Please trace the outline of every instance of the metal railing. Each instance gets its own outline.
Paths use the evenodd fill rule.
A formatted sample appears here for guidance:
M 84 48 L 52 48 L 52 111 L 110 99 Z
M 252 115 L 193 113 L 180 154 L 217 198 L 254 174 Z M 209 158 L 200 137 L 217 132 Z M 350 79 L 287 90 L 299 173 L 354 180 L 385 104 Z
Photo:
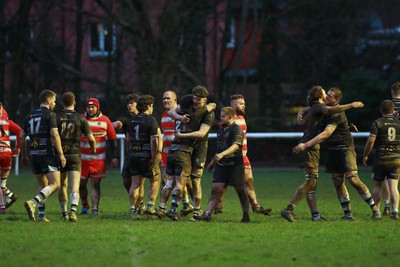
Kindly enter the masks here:
M 275 139 L 273 138 L 288 139 L 299 138 L 303 136 L 303 132 L 252 132 L 254 133 L 248 132 L 246 137 L 249 139 Z M 120 142 L 120 171 L 122 171 L 123 165 L 125 158 L 125 134 L 117 134 L 117 138 Z M 360 132 L 358 133 L 351 133 L 354 138 L 368 137 L 370 132 Z M 19 157 L 15 157 L 14 171 L 16 176 L 20 175 L 19 174 Z M 212 139 L 216 138 L 217 134 L 215 133 L 210 133 L 208 138 Z M 10 136 L 11 141 L 15 142 L 17 136 Z

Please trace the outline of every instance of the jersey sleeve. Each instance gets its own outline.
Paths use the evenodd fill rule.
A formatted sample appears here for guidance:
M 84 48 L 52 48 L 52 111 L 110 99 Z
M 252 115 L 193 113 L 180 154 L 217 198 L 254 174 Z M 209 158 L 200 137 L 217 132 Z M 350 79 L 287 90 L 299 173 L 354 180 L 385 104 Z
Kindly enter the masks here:
M 20 148 L 20 138 L 19 138 L 21 131 L 22 130 L 20 126 L 11 120 L 9 120 L 10 126 L 9 126 L 10 131 L 16 135 L 16 148 Z
M 371 135 L 377 136 L 378 135 L 379 127 L 379 121 L 377 120 L 375 121 L 374 121 L 371 127 L 370 134 Z
M 57 117 L 56 113 L 52 111 L 50 111 L 49 114 L 49 129 L 52 130 L 58 130 Z
M 108 140 L 113 140 L 117 139 L 116 132 L 109 118 L 107 117 L 105 117 L 105 121 L 107 124 L 107 136 Z
M 82 117 L 81 118 L 81 129 L 82 135 L 83 133 L 86 137 L 87 136 L 93 132 L 91 130 L 89 124 L 86 118 Z
M 150 128 L 149 126 L 150 131 L 150 135 L 153 136 L 158 135 L 158 131 L 157 131 L 159 127 L 157 122 L 155 118 L 151 116 L 149 116 L 150 120 L 149 119 Z
M 208 111 L 206 115 L 203 119 L 201 123 L 202 124 L 206 124 L 206 125 L 210 126 L 210 129 L 213 125 L 215 120 L 215 115 L 213 111 L 209 112 Z
M 238 144 L 241 148 L 243 141 L 243 137 L 244 135 L 242 130 L 238 125 L 234 125 L 237 127 L 234 127 L 233 132 L 233 136 L 234 134 L 232 144 Z

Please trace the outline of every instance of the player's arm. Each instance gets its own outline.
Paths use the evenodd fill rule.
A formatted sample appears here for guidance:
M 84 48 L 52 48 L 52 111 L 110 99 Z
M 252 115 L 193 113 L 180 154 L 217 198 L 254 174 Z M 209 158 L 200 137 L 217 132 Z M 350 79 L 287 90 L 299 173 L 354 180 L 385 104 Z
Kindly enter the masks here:
M 160 161 L 161 161 L 161 157 L 163 149 L 163 138 L 160 128 L 157 128 L 157 135 L 158 143 L 157 156 L 157 160 Z
M 116 130 L 120 130 L 122 128 L 123 124 L 120 120 L 119 120 L 112 122 L 113 128 Z
M 305 121 L 305 117 L 309 109 L 309 107 L 306 107 L 304 108 L 298 112 L 297 117 L 297 124 L 300 125 L 304 125 Z
M 319 144 L 324 141 L 328 139 L 336 129 L 336 125 L 335 125 L 330 124 L 325 127 L 324 131 L 319 134 L 312 139 L 310 140 L 305 143 L 300 143 L 292 149 L 293 154 L 294 153 L 298 153 L 303 151 L 308 148 L 315 146 L 317 144 Z
M 376 139 L 376 135 L 372 134 L 370 134 L 367 140 L 364 148 L 363 157 L 363 162 L 364 166 L 367 166 L 367 163 L 368 157 L 374 145 Z
M 215 104 L 217 103 L 208 103 L 207 105 L 206 103 L 206 108 L 208 112 L 214 111 L 215 110 L 217 105 Z
M 151 134 L 150 139 L 151 157 L 150 168 L 153 168 L 154 166 L 157 162 L 158 156 L 162 154 L 159 153 L 159 139 L 157 135 L 152 135 Z
M 16 135 L 16 143 L 14 148 L 12 151 L 12 153 L 13 157 L 17 157 L 20 153 L 20 137 L 19 139 L 21 132 L 21 127 L 17 124 L 11 120 L 9 120 L 10 126 L 10 131 Z
M 27 155 L 26 143 L 26 139 L 27 135 L 24 131 L 21 131 L 19 138 L 20 140 L 21 158 L 21 162 L 23 166 L 25 166 L 29 163 L 29 159 Z
M 190 139 L 200 139 L 204 137 L 209 131 L 211 127 L 209 125 L 205 124 L 201 124 L 200 128 L 198 131 L 194 131 L 189 133 L 184 133 L 176 132 L 175 134 L 177 138 Z
M 59 156 L 61 163 L 61 167 L 65 167 L 66 164 L 66 160 L 64 155 L 61 143 L 61 139 L 59 134 L 58 132 L 58 128 L 53 128 L 51 129 L 50 130 L 50 138 L 53 145 L 56 151 Z
M 216 164 L 224 157 L 233 153 L 237 150 L 239 149 L 240 145 L 236 143 L 235 143 L 230 146 L 230 147 L 223 151 L 219 153 L 215 154 L 215 155 L 212 160 L 208 165 L 207 168 L 208 170 L 212 170 L 215 165 Z
M 179 114 L 181 111 L 179 104 L 178 106 L 173 109 L 172 109 L 167 112 L 168 116 L 175 120 L 178 120 L 184 123 L 190 122 L 189 121 L 189 119 L 188 114 L 181 115 Z
M 96 152 L 96 143 L 95 138 L 93 134 L 94 133 L 90 133 L 86 135 L 86 136 L 88 140 L 89 146 L 90 144 L 90 149 L 91 149 L 90 153 L 95 154 Z
M 112 139 L 114 140 L 109 140 L 110 147 L 112 156 L 111 166 L 114 168 L 116 168 L 118 165 L 117 148 L 118 150 L 117 139 Z
M 342 105 L 332 106 L 327 106 L 325 105 L 322 111 L 325 114 L 336 114 L 347 110 L 353 108 L 360 108 L 364 106 L 365 105 L 361 102 L 353 102 L 351 103 Z

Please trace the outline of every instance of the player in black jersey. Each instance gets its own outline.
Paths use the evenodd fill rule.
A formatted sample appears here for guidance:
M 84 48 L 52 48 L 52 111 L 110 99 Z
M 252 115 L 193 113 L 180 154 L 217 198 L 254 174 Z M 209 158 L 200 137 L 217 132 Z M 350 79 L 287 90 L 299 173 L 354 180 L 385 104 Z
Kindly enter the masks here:
M 70 222 L 77 222 L 78 220 L 76 213 L 79 202 L 79 191 L 81 171 L 81 163 L 80 140 L 82 133 L 88 138 L 89 144 L 94 154 L 96 151 L 96 142 L 86 118 L 79 113 L 75 111 L 76 102 L 75 101 L 75 95 L 71 92 L 67 92 L 62 95 L 63 110 L 57 114 L 57 120 L 63 151 L 67 162 L 65 167 L 61 168 L 61 176 L 60 189 L 58 194 L 61 210 L 61 219 L 65 221 L 69 219 Z M 67 213 L 67 204 L 68 200 L 67 195 L 67 188 L 68 186 L 71 192 L 70 197 L 70 212 L 68 217 Z
M 202 214 L 193 216 L 195 220 L 199 220 L 210 221 L 213 212 L 226 187 L 230 185 L 234 187 L 238 195 L 240 201 L 243 214 L 241 223 L 250 223 L 249 210 L 249 200 L 244 185 L 244 166 L 242 149 L 243 137 L 244 135 L 242 129 L 235 122 L 235 110 L 231 107 L 225 107 L 221 109 L 220 123 L 222 127 L 219 129 L 217 135 L 217 152 L 210 163 L 207 167 L 210 170 L 215 167 L 212 184 L 211 194 L 206 211 Z
M 156 120 L 151 114 L 153 113 L 154 98 L 149 95 L 144 95 L 139 98 L 137 105 L 139 113 L 126 122 L 126 128 L 128 159 L 128 166 L 132 181 L 129 193 L 130 205 L 130 211 L 131 215 L 136 215 L 141 200 L 139 197 L 139 191 L 145 177 L 149 178 L 151 183 L 148 206 L 146 212 L 150 215 L 157 215 L 156 211 L 154 207 L 159 190 L 160 184 L 160 176 L 154 177 L 153 170 L 154 165 L 159 164 L 161 157 L 162 149 L 159 148 L 159 138 L 160 130 Z
M 311 211 L 313 221 L 323 220 L 318 211 L 317 207 L 317 203 L 315 199 L 315 191 L 318 177 L 319 159 L 319 144 L 307 147 L 301 154 L 302 160 L 301 167 L 304 168 L 305 176 L 305 180 L 302 185 L 299 186 L 286 208 L 282 210 L 281 215 L 290 222 L 294 222 L 295 218 L 293 212 L 297 203 L 305 196 Z M 355 102 L 348 104 L 329 107 L 323 103 L 326 97 L 325 90 L 320 86 L 314 86 L 309 90 L 307 99 L 309 107 L 305 116 L 304 134 L 300 142 L 304 143 L 315 137 L 321 130 L 321 124 L 327 116 L 329 114 L 337 113 L 352 108 L 362 107 L 363 103 L 359 102 Z
M 350 204 L 350 197 L 345 183 L 346 179 L 357 191 L 362 198 L 370 207 L 373 213 L 372 219 L 380 219 L 381 215 L 378 208 L 375 203 L 367 186 L 361 180 L 358 175 L 358 171 L 354 142 L 349 129 L 350 129 L 345 112 L 329 115 L 326 120 L 320 124 L 325 127 L 323 131 L 315 137 L 307 142 L 298 144 L 292 151 L 297 152 L 303 151 L 307 147 L 316 145 L 326 140 L 326 143 L 328 148 L 327 171 L 332 174 L 332 178 L 337 194 L 340 203 L 344 212 L 343 220 L 353 220 Z M 338 106 L 342 98 L 342 93 L 341 89 L 333 87 L 328 91 L 325 103 L 329 106 Z
M 39 94 L 40 107 L 32 112 L 25 118 L 20 137 L 21 143 L 22 164 L 26 165 L 30 162 L 27 155 L 26 142 L 26 137 L 30 136 L 30 160 L 33 173 L 35 174 L 41 190 L 34 198 L 29 200 L 24 203 L 28 215 L 31 221 L 36 221 L 35 212 L 36 206 L 44 203 L 49 196 L 59 189 L 60 185 L 60 167 L 64 167 L 66 163 L 57 126 L 57 118 L 53 110 L 56 104 L 56 93 L 50 90 L 44 90 Z M 39 209 L 39 221 L 48 221 L 45 217 L 43 212 L 41 215 Z
M 376 143 L 376 151 L 373 166 L 373 174 L 374 184 L 373 195 L 378 207 L 381 199 L 381 186 L 383 181 L 387 179 L 391 198 L 391 205 L 392 209 L 391 214 L 391 218 L 395 220 L 399 220 L 398 213 L 399 200 L 398 183 L 400 175 L 400 121 L 393 117 L 394 105 L 392 101 L 388 100 L 384 100 L 382 103 L 380 108 L 382 116 L 373 122 L 370 133 L 364 149 L 363 160 L 364 165 L 367 166 L 368 157 L 375 143 Z
M 201 151 L 197 152 L 194 151 L 195 143 L 199 140 L 203 139 L 208 133 L 213 123 L 214 119 L 213 113 L 208 112 L 206 104 L 206 97 L 208 96 L 208 92 L 206 88 L 202 86 L 196 86 L 192 91 L 192 106 L 190 106 L 190 121 L 187 123 L 177 123 L 175 137 L 172 143 L 167 158 L 167 174 L 175 177 L 176 184 L 172 194 L 172 199 L 171 208 L 167 214 L 168 217 L 175 221 L 180 219 L 179 218 L 176 212 L 182 197 L 183 188 L 186 184 L 192 173 L 192 155 L 197 155 L 198 162 L 195 164 L 196 168 L 201 168 L 201 172 L 196 173 L 201 175 L 205 160 L 207 146 L 200 146 Z M 192 181 L 193 186 L 194 202 L 196 212 L 200 213 L 201 205 L 201 178 L 196 176 Z M 168 112 L 171 117 L 175 117 L 171 114 L 176 111 L 174 110 Z M 180 112 L 180 107 L 178 111 Z
M 392 83 L 391 90 L 392 101 L 394 104 L 394 116 L 398 119 L 400 119 L 400 82 L 396 81 L 393 85 Z M 382 182 L 382 200 L 384 207 L 382 215 L 390 215 L 390 192 L 388 183 L 387 179 Z

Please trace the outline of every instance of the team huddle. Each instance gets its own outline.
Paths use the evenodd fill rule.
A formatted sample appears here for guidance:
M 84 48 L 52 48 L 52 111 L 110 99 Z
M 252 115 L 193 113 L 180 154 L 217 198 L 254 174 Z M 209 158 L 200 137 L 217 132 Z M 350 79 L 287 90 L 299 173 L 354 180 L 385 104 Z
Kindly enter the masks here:
M 62 221 L 78 222 L 78 205 L 82 206 L 80 214 L 98 215 L 101 195 L 101 182 L 106 176 L 106 142 L 110 143 L 111 167 L 118 167 L 116 130 L 122 130 L 125 135 L 125 157 L 122 171 L 123 185 L 129 196 L 129 216 L 136 217 L 145 215 L 177 221 L 188 216 L 190 221 L 211 221 L 213 214 L 223 213 L 223 198 L 229 185 L 235 188 L 242 210 L 242 223 L 250 223 L 250 206 L 254 214 L 269 215 L 273 209 L 262 207 L 257 201 L 251 165 L 247 155 L 247 127 L 245 119 L 245 97 L 239 94 L 232 95 L 230 105 L 222 108 L 220 114 L 216 153 L 205 167 L 208 145 L 208 134 L 215 122 L 215 103 L 207 103 L 208 91 L 204 86 L 195 86 L 190 94 L 182 96 L 178 105 L 176 92 L 169 90 L 163 93 L 164 112 L 161 117 L 160 127 L 153 115 L 154 96 L 130 94 L 126 97 L 127 114 L 113 122 L 100 111 L 100 101 L 96 98 L 89 98 L 85 103 L 85 114 L 75 112 L 75 95 L 70 91 L 62 95 L 63 110 L 55 114 L 56 94 L 50 90 L 44 90 L 39 94 L 40 107 L 27 115 L 21 128 L 9 118 L 6 111 L 0 101 L 1 120 L 0 129 L 0 171 L 1 181 L 0 200 L 0 214 L 5 214 L 7 209 L 17 200 L 17 195 L 9 190 L 6 184 L 11 168 L 12 158 L 21 155 L 22 166 L 30 164 L 41 191 L 31 199 L 23 203 L 31 221 L 48 222 L 45 204 L 48 197 L 58 191 Z M 366 166 L 374 146 L 375 150 L 373 169 L 374 188 L 372 194 L 358 176 L 355 149 L 350 129 L 357 131 L 356 126 L 348 124 L 345 110 L 363 107 L 361 101 L 340 106 L 342 95 L 340 88 L 331 88 L 327 94 L 321 86 L 313 86 L 308 93 L 308 107 L 299 112 L 297 120 L 304 128 L 304 134 L 299 144 L 292 149 L 301 156 L 301 164 L 305 174 L 305 180 L 298 188 L 287 206 L 280 214 L 290 222 L 296 221 L 294 211 L 297 203 L 305 196 L 310 209 L 312 221 L 325 221 L 318 210 L 315 192 L 318 178 L 320 143 L 325 141 L 328 149 L 327 169 L 331 174 L 340 204 L 344 213 L 342 220 L 354 220 L 350 204 L 350 197 L 345 184 L 346 180 L 355 188 L 365 202 L 370 206 L 373 220 L 381 220 L 380 203 L 382 197 L 384 205 L 383 214 L 397 220 L 399 200 L 398 181 L 400 174 L 400 121 L 396 110 L 400 109 L 400 82 L 392 86 L 393 101 L 385 100 L 381 105 L 382 116 L 374 122 L 364 150 L 363 162 Z M 210 197 L 207 206 L 203 212 L 201 180 L 204 169 L 214 170 Z M 144 182 L 146 177 L 150 182 L 147 206 L 144 202 L 145 189 Z M 18 137 L 14 150 L 10 144 L 10 131 Z M 90 179 L 90 204 L 87 184 Z M 166 207 L 171 197 L 170 208 Z M 70 206 L 68 210 L 68 188 Z M 155 206 L 159 195 L 159 205 Z

